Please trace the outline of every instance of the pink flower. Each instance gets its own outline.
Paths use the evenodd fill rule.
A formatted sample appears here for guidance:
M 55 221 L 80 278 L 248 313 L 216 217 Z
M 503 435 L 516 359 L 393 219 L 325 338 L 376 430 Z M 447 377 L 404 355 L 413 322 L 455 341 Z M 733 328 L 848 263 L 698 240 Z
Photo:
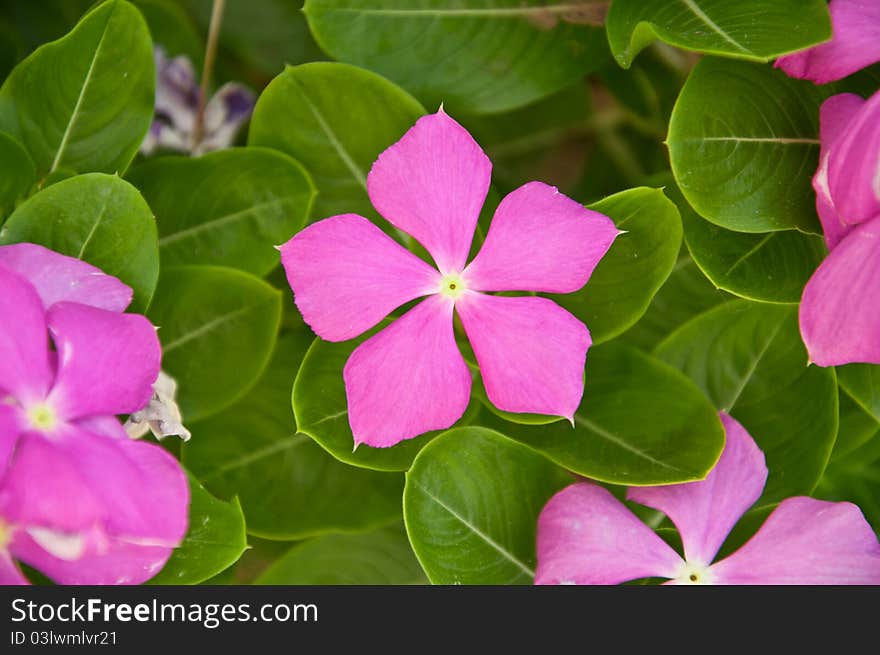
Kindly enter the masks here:
M 833 31 L 832 40 L 813 47 L 778 59 L 775 66 L 783 70 L 791 77 L 810 80 L 822 84 L 838 80 L 856 72 L 880 60 L 880 3 L 875 0 L 832 0 L 829 5 Z
M 720 547 L 737 521 L 760 496 L 768 476 L 763 454 L 741 425 L 727 415 L 721 415 L 728 440 L 719 462 L 705 480 L 669 486 L 630 488 L 626 498 L 662 512 L 674 523 L 682 538 L 684 559 L 607 490 L 591 483 L 575 483 L 553 496 L 542 511 L 538 523 L 536 584 L 615 584 L 647 577 L 668 578 L 673 584 L 880 584 L 880 544 L 858 508 L 847 502 L 834 503 L 803 497 L 789 498 L 780 503 L 757 532 L 745 545 L 724 559 L 713 563 Z
M 830 253 L 805 286 L 800 309 L 800 330 L 812 362 L 822 366 L 839 365 L 856 362 L 880 364 L 880 91 L 866 101 L 856 95 L 842 94 L 831 97 L 822 105 L 820 115 L 820 165 L 813 180 L 817 196 L 817 207 Z
M 159 447 L 129 439 L 114 415 L 139 410 L 150 399 L 162 356 L 154 327 L 142 316 L 121 313 L 131 300 L 131 289 L 88 264 L 29 243 L 0 247 L 0 584 L 27 583 L 13 560 L 22 560 L 62 584 L 110 584 L 142 582 L 157 572 L 186 533 L 189 493 L 185 475 L 176 460 Z
M 468 265 L 467 260 L 477 221 L 490 185 L 491 163 L 470 134 L 441 110 L 422 118 L 375 162 L 366 181 L 371 203 L 394 227 L 412 236 L 433 256 L 435 269 L 396 243 L 365 218 L 351 214 L 331 217 L 305 228 L 281 248 L 282 261 L 303 318 L 321 338 L 330 341 L 350 340 L 374 326 L 395 309 L 416 298 L 428 297 L 355 350 L 343 368 L 350 423 L 355 442 L 383 448 L 431 430 L 448 428 L 462 416 L 470 400 L 471 374 L 456 344 L 452 314 L 457 311 L 474 351 L 490 401 L 502 410 L 572 417 L 581 400 L 586 353 L 591 341 L 587 326 L 549 299 L 534 296 L 506 297 L 484 293 L 499 291 L 573 292 L 584 285 L 618 233 L 611 220 L 578 204 L 547 185 L 532 181 L 509 194 L 499 205 L 482 249 Z

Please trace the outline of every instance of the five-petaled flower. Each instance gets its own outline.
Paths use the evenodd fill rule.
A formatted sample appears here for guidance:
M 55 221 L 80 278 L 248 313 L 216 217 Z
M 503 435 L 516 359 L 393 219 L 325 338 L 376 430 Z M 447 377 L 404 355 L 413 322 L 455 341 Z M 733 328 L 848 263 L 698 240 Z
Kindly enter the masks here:
M 832 40 L 780 58 L 774 64 L 792 78 L 807 79 L 820 84 L 836 81 L 854 73 L 880 60 L 880 3 L 875 0 L 832 0 L 829 6 L 833 31 Z
M 378 157 L 367 178 L 367 189 L 373 205 L 390 224 L 413 237 L 432 255 L 436 269 L 400 246 L 364 217 L 352 214 L 330 217 L 306 228 L 281 247 L 282 260 L 299 309 L 308 325 L 324 340 L 348 341 L 373 327 L 392 311 L 415 298 L 428 297 L 356 348 L 343 369 L 349 416 L 355 443 L 384 448 L 431 430 L 448 428 L 462 416 L 469 402 L 472 378 L 455 340 L 453 317 L 457 312 L 474 352 L 490 402 L 502 410 L 560 416 L 571 419 L 583 395 L 585 358 L 592 339 L 585 325 L 550 299 L 535 296 L 505 297 L 486 292 L 521 291 L 568 293 L 581 289 L 619 232 L 610 218 L 585 208 L 544 183 L 530 182 L 506 196 L 498 206 L 482 248 L 468 265 L 467 260 L 479 216 L 490 185 L 491 163 L 471 135 L 442 110 L 421 118 L 401 139 Z
M 154 327 L 142 316 L 122 313 L 132 298 L 132 289 L 88 264 L 29 243 L 0 247 L 0 584 L 27 583 L 13 560 L 25 561 L 57 582 L 67 584 L 105 584 L 138 583 L 154 576 L 187 532 L 189 493 L 186 477 L 177 461 L 160 447 L 129 439 L 115 415 L 137 411 L 149 401 L 159 369 L 161 351 Z
M 169 59 L 161 47 L 155 47 L 154 52 L 156 76 L 155 108 L 153 122 L 140 148 L 141 153 L 149 155 L 159 148 L 198 155 L 211 151 L 230 147 L 242 125 L 249 119 L 255 104 L 255 97 L 251 90 L 239 83 L 230 82 L 222 86 L 205 104 L 202 136 L 196 144 L 195 128 L 197 117 L 200 91 L 192 64 L 187 57 L 180 55 Z
M 607 490 L 593 483 L 575 483 L 556 494 L 543 509 L 538 520 L 536 584 L 615 584 L 645 578 L 665 578 L 676 584 L 880 584 L 880 543 L 858 508 L 850 503 L 821 501 L 806 497 L 792 497 L 779 503 L 750 541 L 724 559 L 713 563 L 725 539 L 743 514 L 759 499 L 768 475 L 763 454 L 743 427 L 729 416 L 721 414 L 727 439 L 721 458 L 705 480 L 666 486 L 629 488 L 627 499 L 663 512 L 677 528 L 682 539 L 684 558 L 680 555 Z
M 840 365 L 855 362 L 880 364 L 880 90 L 867 101 L 854 94 L 840 94 L 827 99 L 820 110 L 820 165 L 812 181 L 817 195 L 816 204 L 830 254 L 817 269 L 805 287 L 800 308 L 800 327 L 811 361 L 822 366 Z

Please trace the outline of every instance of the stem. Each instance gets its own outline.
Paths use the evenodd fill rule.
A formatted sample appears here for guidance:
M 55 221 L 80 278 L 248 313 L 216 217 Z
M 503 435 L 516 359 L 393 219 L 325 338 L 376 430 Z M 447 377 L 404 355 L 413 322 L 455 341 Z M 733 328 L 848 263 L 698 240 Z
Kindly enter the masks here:
M 204 125 L 204 116 L 213 68 L 215 62 L 220 31 L 225 4 L 225 0 L 213 0 L 204 64 L 202 74 L 192 141 L 193 152 L 203 139 Z

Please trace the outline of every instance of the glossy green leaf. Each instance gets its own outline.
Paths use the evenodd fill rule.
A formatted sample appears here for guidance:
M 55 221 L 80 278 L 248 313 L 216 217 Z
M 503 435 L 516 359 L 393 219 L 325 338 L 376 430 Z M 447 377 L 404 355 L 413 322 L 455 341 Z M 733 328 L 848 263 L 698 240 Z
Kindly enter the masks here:
M 134 168 L 126 177 L 141 190 L 156 216 L 163 266 L 194 264 L 229 266 L 262 276 L 272 270 L 281 260 L 275 246 L 286 241 L 301 228 L 308 216 L 314 193 L 308 174 L 297 162 L 278 152 L 261 148 L 235 148 L 215 152 L 196 158 L 174 156 L 152 159 Z
M 574 417 L 574 426 L 564 420 L 545 425 L 531 425 L 509 422 L 487 412 L 481 413 L 475 423 L 500 431 L 542 453 L 562 466 L 578 474 L 605 482 L 623 485 L 652 485 L 685 482 L 704 478 L 717 461 L 723 447 L 723 430 L 715 410 L 698 388 L 687 377 L 660 361 L 635 349 L 615 344 L 590 349 L 587 357 L 586 382 L 583 400 Z
M 133 311 L 145 311 L 155 288 L 159 267 L 156 226 L 150 209 L 136 188 L 116 176 L 96 173 L 67 178 L 44 189 L 20 205 L 8 219 L 0 232 L 0 243 L 30 242 L 39 244 L 58 252 L 84 260 L 131 286 L 134 292 Z
M 404 515 L 408 534 L 414 550 L 429 579 L 436 584 L 532 584 L 534 576 L 536 523 L 540 511 L 554 493 L 573 480 L 560 469 L 533 451 L 491 430 L 473 427 L 448 430 L 421 451 L 408 474 L 404 494 Z
M 829 91 L 806 81 L 791 79 L 781 71 L 762 65 L 704 57 L 695 67 L 681 92 L 671 118 L 667 140 L 673 172 L 679 187 L 690 204 L 702 217 L 724 228 L 744 232 L 763 232 L 795 228 L 809 232 L 820 233 L 811 181 L 818 164 L 818 109 Z
M 237 499 L 225 503 L 212 496 L 193 476 L 189 475 L 191 498 L 189 514 L 189 530 L 182 544 L 176 548 L 160 573 L 150 580 L 150 584 L 163 585 L 183 585 L 198 584 L 219 573 L 237 561 L 247 548 L 244 517 Z
M 712 401 L 716 408 L 727 412 L 740 421 L 765 453 L 770 474 L 761 503 L 771 503 L 790 496 L 810 493 L 821 476 L 835 441 L 838 427 L 838 396 L 834 371 L 807 365 L 807 356 L 798 331 L 796 307 L 735 300 L 712 309 L 687 323 L 661 343 L 656 350 L 657 355 L 689 375 Z
M 425 584 L 427 580 L 413 553 L 403 526 L 399 525 L 361 534 L 324 536 L 295 545 L 257 578 L 255 584 L 272 585 L 398 585 Z
M 374 528 L 400 515 L 400 498 L 403 486 L 403 475 L 370 471 L 339 463 L 305 434 L 297 434 L 290 402 L 291 386 L 301 361 L 313 339 L 311 331 L 303 325 L 300 329 L 279 339 L 272 361 L 252 390 L 242 399 L 221 413 L 189 425 L 194 437 L 184 446 L 184 462 L 212 492 L 223 498 L 236 496 L 240 499 L 250 533 L 264 538 L 294 540 L 332 531 L 350 531 Z
M 249 145 L 270 147 L 284 152 L 303 164 L 310 173 L 319 193 L 313 209 L 313 217 L 318 218 L 347 213 L 357 213 L 370 218 L 378 218 L 366 194 L 366 176 L 378 155 L 402 136 L 424 112 L 419 103 L 399 88 L 378 75 L 349 65 L 334 63 L 313 63 L 288 68 L 270 83 L 258 100 L 249 130 Z
M 782 55 L 828 40 L 831 36 L 831 23 L 825 0 L 736 0 L 613 0 L 606 22 L 609 43 L 616 60 L 627 69 L 636 55 L 656 38 L 683 49 L 756 61 L 768 61 Z
M 598 344 L 613 338 L 633 325 L 646 311 L 653 297 L 667 279 L 673 268 L 681 245 L 682 227 L 676 207 L 659 189 L 637 188 L 618 193 L 593 204 L 589 208 L 611 217 L 619 229 L 627 232 L 618 236 L 608 253 L 602 258 L 584 289 L 572 294 L 552 295 L 553 299 L 583 321 L 589 328 L 594 343 Z
M 332 57 L 376 71 L 413 93 L 432 109 L 444 102 L 452 112 L 491 113 L 508 110 L 533 102 L 558 90 L 599 66 L 608 52 L 601 26 L 604 5 L 564 0 L 465 0 L 451 4 L 445 0 L 420 0 L 414 3 L 397 0 L 307 0 L 304 10 L 316 40 Z
M 152 45 L 147 25 L 137 9 L 123 0 L 110 0 L 92 9 L 69 34 L 54 42 L 42 46 L 15 68 L 0 90 L 0 129 L 14 136 L 23 144 L 35 162 L 38 176 L 42 178 L 61 167 L 81 172 L 93 171 L 115 173 L 124 171 L 136 153 L 151 122 L 153 111 L 154 74 Z
M 163 347 L 163 369 L 178 382 L 178 400 L 185 422 L 195 421 L 224 409 L 246 393 L 258 380 L 272 353 L 280 320 L 281 293 L 254 276 L 229 268 L 193 266 L 164 268 L 148 317 L 159 329 L 158 333 Z
M 845 366 L 837 367 L 837 373 L 841 385 L 858 404 L 878 421 L 880 421 L 880 365 L 864 364 L 850 364 Z
M 747 299 L 768 302 L 799 303 L 805 284 L 828 253 L 822 237 L 793 230 L 776 231 L 763 234 L 749 234 L 721 228 L 699 217 L 689 207 L 681 211 L 685 239 L 692 258 L 708 278 L 719 288 Z
M 856 504 L 875 531 L 880 535 L 880 432 L 875 435 L 858 448 L 839 458 L 832 459 L 816 490 L 815 496 L 822 499 L 837 501 L 848 501 Z
M 646 313 L 632 328 L 622 335 L 621 339 L 626 343 L 650 351 L 667 336 L 690 319 L 731 298 L 728 294 L 717 289 L 698 268 L 686 252 L 681 255 L 668 279 L 654 297 Z
M 839 427 L 837 439 L 831 457 L 831 462 L 846 456 L 864 444 L 880 432 L 880 421 L 868 412 L 856 401 L 850 395 L 841 384 L 839 388 Z M 838 368 L 838 379 L 840 382 L 841 376 Z
M 369 334 L 351 341 L 340 343 L 331 343 L 316 339 L 303 360 L 293 388 L 292 404 L 299 432 L 307 434 L 341 462 L 382 471 L 402 471 L 408 469 L 413 459 L 420 449 L 438 433 L 430 432 L 388 448 L 375 448 L 362 444 L 353 450 L 354 442 L 348 418 L 348 408 L 343 377 L 343 369 L 346 361 L 357 346 L 368 338 Z M 472 401 L 470 406 L 475 407 L 477 401 Z
M 18 200 L 24 197 L 31 188 L 36 180 L 35 166 L 29 155 L 17 141 L 5 133 L 0 132 L 0 225 L 14 208 Z

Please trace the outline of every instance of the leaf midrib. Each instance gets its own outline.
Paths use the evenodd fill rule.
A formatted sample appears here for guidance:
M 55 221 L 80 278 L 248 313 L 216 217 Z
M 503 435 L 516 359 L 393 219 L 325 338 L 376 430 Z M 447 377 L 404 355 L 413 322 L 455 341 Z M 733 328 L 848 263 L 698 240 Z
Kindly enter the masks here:
M 630 444 L 623 439 L 576 413 L 574 419 L 576 423 L 581 425 L 601 437 L 638 457 L 642 458 L 664 468 L 688 474 L 693 473 L 680 468 L 657 459 L 644 451 Z
M 510 552 L 479 528 L 446 504 L 440 499 L 419 483 L 413 482 L 414 486 L 478 537 L 527 575 L 531 581 L 535 576 L 535 571 Z
M 160 238 L 158 242 L 160 247 L 185 239 L 204 231 L 241 220 L 247 217 L 251 213 L 289 201 L 292 196 L 286 196 L 286 197 L 256 204 L 241 210 L 220 216 L 187 228 L 170 233 Z
M 50 174 L 58 168 L 69 140 L 87 90 L 93 76 L 94 68 L 109 28 L 110 23 L 116 10 L 116 4 L 110 10 L 100 38 L 95 50 L 75 104 L 54 158 L 49 170 Z
M 686 7 L 702 22 L 723 39 L 735 47 L 743 53 L 754 56 L 755 54 L 737 41 L 726 32 L 716 23 L 692 0 L 680 0 L 682 4 Z
M 234 311 L 219 316 L 191 331 L 180 336 L 163 346 L 163 353 L 166 354 L 184 344 L 212 331 L 221 325 L 264 304 L 269 301 L 257 303 L 240 308 Z

